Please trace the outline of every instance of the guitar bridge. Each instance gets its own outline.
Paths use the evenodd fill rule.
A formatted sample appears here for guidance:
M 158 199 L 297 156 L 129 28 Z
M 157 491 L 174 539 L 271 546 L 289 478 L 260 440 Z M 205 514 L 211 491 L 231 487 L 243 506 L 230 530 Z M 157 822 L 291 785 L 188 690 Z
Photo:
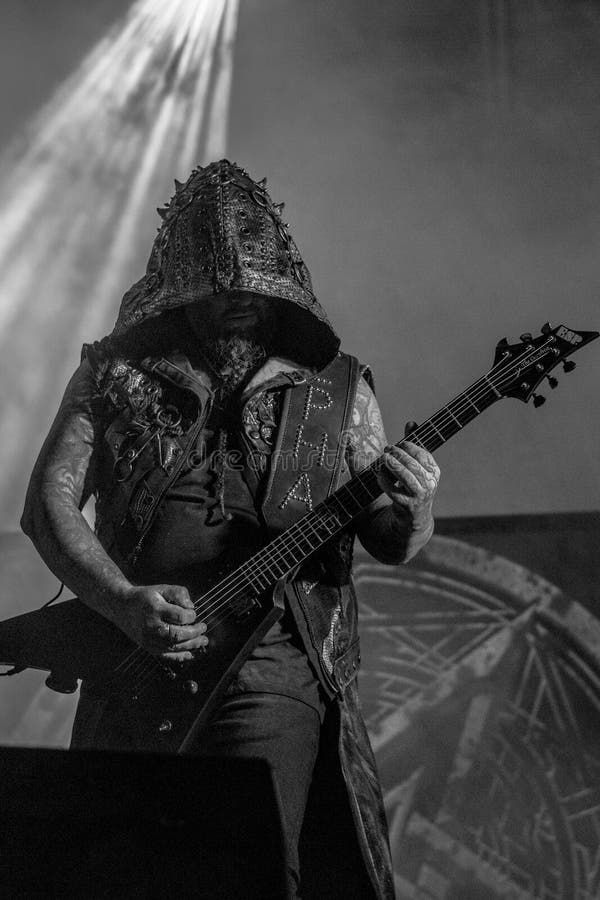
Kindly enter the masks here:
M 239 620 L 244 618 L 249 615 L 253 608 L 259 605 L 256 599 L 250 595 L 243 595 L 232 600 L 229 605 L 233 615 Z

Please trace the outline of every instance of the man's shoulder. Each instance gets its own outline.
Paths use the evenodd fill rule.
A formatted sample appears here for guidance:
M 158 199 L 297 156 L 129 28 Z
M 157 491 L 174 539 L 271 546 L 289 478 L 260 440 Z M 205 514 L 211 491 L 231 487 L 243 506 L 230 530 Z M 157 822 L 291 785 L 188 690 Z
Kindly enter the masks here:
M 359 378 L 357 380 L 357 395 L 363 395 L 368 396 L 375 393 L 375 388 L 372 370 L 370 364 L 364 362 L 353 355 L 346 352 L 340 348 L 332 361 L 328 365 L 335 361 L 336 358 L 343 359 L 348 361 L 355 360 L 358 367 Z
M 126 354 L 115 349 L 107 337 L 99 341 L 83 345 L 81 353 L 82 366 L 87 366 L 95 378 L 99 386 L 115 380 L 122 381 L 133 376 L 139 378 L 143 373 L 147 376 L 151 374 L 158 363 L 165 358 L 160 355 L 142 357 Z

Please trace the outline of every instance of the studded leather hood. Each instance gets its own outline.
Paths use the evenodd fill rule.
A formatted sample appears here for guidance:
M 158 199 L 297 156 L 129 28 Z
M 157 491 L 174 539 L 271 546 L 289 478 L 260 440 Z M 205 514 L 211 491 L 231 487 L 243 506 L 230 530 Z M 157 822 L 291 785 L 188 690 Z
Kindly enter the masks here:
M 278 350 L 280 354 L 319 367 L 329 361 L 338 349 L 339 340 L 313 292 L 310 274 L 281 216 L 283 204 L 274 204 L 265 188 L 266 180 L 256 183 L 246 171 L 226 160 L 195 169 L 185 183 L 175 182 L 176 192 L 165 208 L 158 210 L 162 220 L 144 276 L 131 287 L 123 297 L 116 325 L 109 339 L 117 346 L 142 333 L 147 337 L 157 330 L 157 317 L 162 315 L 161 328 L 165 323 L 164 314 L 191 303 L 200 304 L 208 298 L 234 291 L 246 291 L 271 298 L 281 311 Z

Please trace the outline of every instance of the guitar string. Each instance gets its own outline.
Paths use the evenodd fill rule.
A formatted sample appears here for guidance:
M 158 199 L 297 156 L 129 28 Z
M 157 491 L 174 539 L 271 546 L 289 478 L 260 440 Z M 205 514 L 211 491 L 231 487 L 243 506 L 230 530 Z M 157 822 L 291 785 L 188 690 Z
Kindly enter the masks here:
M 271 567 L 268 563 L 262 567 L 256 563 L 252 564 L 252 560 L 238 570 L 237 577 L 227 586 L 227 578 L 205 595 L 196 603 L 194 608 L 200 611 L 195 621 L 197 621 L 201 614 L 204 619 L 228 605 L 232 590 L 234 595 L 240 585 L 240 578 L 243 585 L 249 576 L 258 581 L 259 587 L 263 591 L 271 583 L 281 577 L 298 563 L 293 555 L 294 549 L 290 544 L 288 539 L 286 547 L 286 540 L 282 535 L 279 542 L 282 549 L 278 546 L 271 549 L 277 549 L 281 559 L 284 563 L 284 571 L 274 576 Z M 429 440 L 433 437 L 434 443 L 437 443 L 438 438 L 442 437 L 442 443 L 447 439 L 434 428 L 431 427 L 427 421 L 417 428 L 411 437 L 416 438 L 419 431 L 427 430 L 431 431 L 429 435 L 423 434 L 423 441 Z M 367 474 L 372 474 L 380 465 L 382 461 L 380 456 L 374 463 L 356 477 L 353 481 L 357 481 L 360 487 L 366 490 L 370 499 L 373 495 L 371 489 L 366 487 L 363 482 L 364 476 L 370 470 Z M 491 385 L 491 379 L 486 375 L 474 383 L 473 387 L 480 387 L 484 389 L 484 394 L 480 393 L 474 396 L 473 399 L 480 399 L 482 396 L 489 395 L 490 389 L 495 393 L 495 385 Z M 316 548 L 312 548 L 310 541 L 305 537 L 309 545 L 312 549 L 308 554 L 303 550 L 295 536 L 290 536 L 296 549 L 300 549 L 303 557 L 305 557 Z M 211 631 L 225 620 L 232 613 L 226 613 L 225 617 L 222 617 L 216 620 L 211 621 L 210 628 L 207 628 L 207 634 Z M 211 609 L 210 594 L 215 592 L 218 587 L 220 596 L 218 602 L 212 604 Z M 342 502 L 336 497 L 345 515 L 350 517 L 349 522 L 357 513 L 349 513 Z M 318 540 L 323 540 L 309 520 L 309 517 L 304 517 L 308 520 L 303 524 L 308 524 L 313 532 L 317 535 Z M 291 552 L 294 560 L 291 566 L 284 556 L 285 552 Z M 259 577 L 266 577 L 267 581 L 267 586 L 260 585 Z M 337 522 L 337 528 L 328 537 L 347 524 Z M 357 502 L 351 491 L 346 491 L 352 501 Z M 154 664 L 156 658 L 150 655 L 148 663 Z M 230 592 L 229 594 L 223 594 L 222 591 L 226 585 Z M 499 373 L 498 370 L 494 373 L 494 379 L 498 384 L 497 377 Z M 451 401 L 448 405 L 449 408 L 453 403 L 457 412 L 456 401 Z M 467 391 L 466 391 L 456 399 L 462 400 Z M 511 364 L 510 363 L 504 368 L 510 371 Z M 453 418 L 453 422 L 461 427 L 457 420 Z M 476 414 L 479 414 L 480 410 L 475 406 Z M 300 539 L 302 539 L 301 529 L 294 529 L 300 532 Z M 359 500 L 359 511 L 363 508 Z M 318 517 L 315 517 L 318 525 L 323 524 L 318 522 Z M 281 564 L 273 560 L 275 565 Z M 201 610 L 204 603 L 205 610 Z M 235 574 L 232 572 L 229 579 Z M 469 406 L 474 406 L 470 401 Z M 501 364 L 498 369 L 502 370 Z M 134 661 L 131 659 L 130 664 Z M 514 367 L 514 360 L 512 364 Z M 443 428 L 445 426 L 439 425 Z M 491 375 L 493 371 L 489 373 Z
M 461 423 L 452 415 L 452 409 L 460 415 L 463 409 L 475 408 L 474 418 L 481 412 L 474 402 L 497 392 L 496 388 L 507 382 L 505 376 L 513 369 L 518 369 L 521 361 L 532 350 L 525 350 L 520 358 L 501 361 L 487 373 L 458 395 L 430 419 L 423 423 L 408 437 L 422 444 L 431 441 L 444 443 L 448 438 L 429 423 L 434 420 L 443 428 L 448 424 L 462 428 Z M 269 564 L 261 564 L 251 559 L 234 573 L 232 573 L 215 586 L 193 605 L 198 614 L 196 620 L 202 615 L 203 619 L 216 612 L 228 604 L 231 597 L 246 580 L 257 579 L 259 589 L 263 590 L 287 572 L 274 575 Z M 292 566 L 284 557 L 285 553 L 294 553 L 294 549 L 300 549 L 303 557 L 310 555 L 314 548 L 307 554 L 293 535 L 284 536 L 287 532 L 271 543 L 271 551 L 277 551 L 287 571 L 299 563 L 295 558 Z M 372 464 L 353 478 L 351 483 L 358 482 L 357 486 L 364 489 L 371 499 L 373 491 L 363 483 L 365 475 L 373 475 L 382 462 L 381 456 Z M 323 540 L 315 528 L 324 526 L 315 515 L 315 524 L 310 523 L 311 513 L 294 524 L 294 530 L 299 532 L 302 540 L 301 524 L 309 526 L 318 539 Z M 349 521 L 364 508 L 348 490 L 348 485 L 343 485 L 339 492 L 346 491 L 352 501 L 361 505 L 356 513 L 350 513 L 337 497 L 335 497 L 345 515 L 350 517 Z M 130 657 L 136 654 L 137 647 L 119 668 L 124 672 L 128 661 L 133 662 Z M 327 538 L 348 524 L 337 522 L 337 527 Z M 221 619 L 211 623 L 210 631 L 223 621 Z M 260 584 L 260 577 L 266 578 L 268 582 L 265 586 Z M 218 597 L 217 602 L 211 605 L 211 595 Z M 548 341 L 535 350 L 540 351 L 551 342 Z M 223 588 L 227 588 L 229 593 L 223 595 Z M 235 574 L 236 576 L 230 584 L 226 584 Z M 424 432 L 421 441 L 418 431 Z M 150 659 L 153 663 L 156 658 L 150 655 Z M 282 564 L 273 560 L 274 565 Z M 310 540 L 305 538 L 311 548 Z
M 227 582 L 236 573 L 232 573 L 215 586 L 201 598 L 197 602 L 194 607 L 205 618 L 228 603 L 231 594 L 222 594 L 224 586 L 234 593 L 244 581 L 250 578 L 257 579 L 260 590 L 265 590 L 267 586 L 285 573 L 285 569 L 281 574 L 274 577 L 269 564 L 263 565 L 262 570 L 260 565 L 251 560 L 237 570 L 237 578 L 227 586 Z M 515 360 L 506 360 L 503 364 L 502 360 L 488 373 L 460 394 L 443 409 L 454 407 L 455 411 L 459 413 L 458 405 L 461 404 L 463 408 L 468 409 L 473 406 L 471 399 L 465 396 L 470 392 L 473 392 L 474 387 L 478 389 L 479 393 L 474 395 L 472 399 L 477 400 L 489 394 L 490 390 L 495 393 L 494 389 L 496 385 L 501 386 L 498 380 L 499 375 L 504 375 L 512 369 L 518 368 L 519 358 Z M 281 558 L 284 562 L 287 572 L 299 562 L 295 559 L 291 566 L 284 558 L 284 553 L 289 552 L 293 553 L 293 547 L 289 544 L 286 546 L 287 539 L 282 535 L 272 543 L 271 549 L 278 551 Z M 430 426 L 428 420 L 416 429 L 411 438 L 416 439 L 419 431 L 430 431 L 429 435 L 423 434 L 423 440 L 427 442 L 432 436 L 436 444 L 439 438 L 442 438 L 442 443 L 447 439 Z M 373 474 L 377 463 L 381 464 L 382 459 L 380 456 L 376 461 L 356 476 L 353 481 L 357 481 L 359 486 L 366 490 L 370 498 L 372 495 L 372 491 L 363 484 L 365 474 Z M 298 527 L 301 523 L 310 526 L 313 533 L 317 535 L 318 541 L 322 540 L 315 527 L 309 522 L 310 514 L 294 524 Z M 303 556 L 309 555 L 312 550 L 307 554 L 301 547 L 296 539 L 290 535 L 296 548 L 301 550 Z M 210 601 L 211 595 L 219 596 L 220 601 L 213 605 L 212 610 Z M 350 514 L 345 508 L 343 504 L 339 501 L 341 507 L 345 514 L 350 516 L 350 520 L 358 513 Z M 448 422 L 457 424 L 457 420 L 453 418 L 451 413 L 445 417 Z M 260 584 L 260 577 L 266 577 L 268 583 L 264 586 Z M 350 495 L 350 499 L 356 502 L 356 499 L 349 490 L 345 492 Z M 338 521 L 336 531 L 345 526 L 347 522 L 340 525 Z M 323 523 L 319 522 L 317 516 L 316 527 L 322 526 Z M 129 657 L 122 664 L 124 670 Z M 475 405 L 476 416 L 480 411 Z M 439 419 L 439 413 L 431 419 Z M 526 356 L 530 351 L 525 351 L 522 356 Z M 217 623 L 212 623 L 211 630 L 215 627 Z M 150 655 L 150 660 L 154 661 L 156 658 Z M 335 530 L 328 535 L 328 538 L 334 534 Z M 310 547 L 312 547 L 310 541 L 306 538 Z M 467 404 L 463 402 L 465 399 L 469 400 Z M 302 528 L 294 528 L 299 532 Z M 536 349 L 542 349 L 545 344 Z M 135 654 L 135 649 L 130 656 Z M 363 508 L 361 504 L 359 511 Z M 442 429 L 444 425 L 440 423 Z M 135 648 L 141 650 L 144 648 Z M 492 381 L 496 383 L 492 385 Z

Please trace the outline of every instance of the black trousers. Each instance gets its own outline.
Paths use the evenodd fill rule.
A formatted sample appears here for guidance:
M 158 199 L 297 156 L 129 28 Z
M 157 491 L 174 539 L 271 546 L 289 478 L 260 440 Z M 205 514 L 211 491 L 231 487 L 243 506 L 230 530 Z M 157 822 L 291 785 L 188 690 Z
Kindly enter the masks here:
M 270 766 L 280 809 L 286 849 L 289 898 L 300 898 L 299 840 L 318 751 L 321 725 L 319 716 L 315 709 L 300 701 L 286 696 L 270 693 L 244 693 L 227 697 L 209 728 L 203 732 L 192 752 L 202 755 L 265 760 Z

